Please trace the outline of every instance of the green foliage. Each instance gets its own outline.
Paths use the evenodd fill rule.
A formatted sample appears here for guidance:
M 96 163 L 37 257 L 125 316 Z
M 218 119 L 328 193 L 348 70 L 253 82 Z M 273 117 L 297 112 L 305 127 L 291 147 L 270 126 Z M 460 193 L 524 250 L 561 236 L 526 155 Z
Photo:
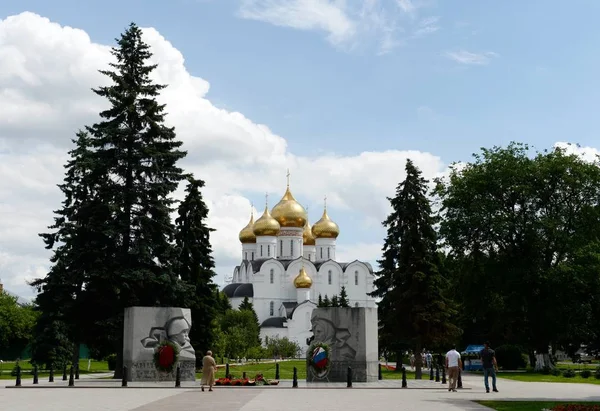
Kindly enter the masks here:
M 345 286 L 342 286 L 341 288 L 338 303 L 339 301 L 339 306 L 342 307 L 348 308 L 349 306 L 349 302 L 346 289 Z
M 0 352 L 7 350 L 14 347 L 23 348 L 28 344 L 32 337 L 34 327 L 38 314 L 31 306 L 20 306 L 17 302 L 17 298 L 10 295 L 3 291 L 0 294 Z
M 105 359 L 108 365 L 108 369 L 113 372 L 116 368 L 116 364 L 117 358 L 116 354 L 109 354 Z
M 266 353 L 268 354 L 268 358 L 277 358 L 281 357 L 286 358 L 296 358 L 300 356 L 301 349 L 298 343 L 290 340 L 286 337 L 281 338 L 277 337 L 270 337 L 266 342 Z
M 331 307 L 339 307 L 339 300 L 337 295 L 334 295 L 331 299 Z
M 434 228 L 436 220 L 432 215 L 430 202 L 427 196 L 427 182 L 410 159 L 406 162 L 406 179 L 398 185 L 395 198 L 389 198 L 393 211 L 382 224 L 388 229 L 383 248 L 383 256 L 379 263 L 381 268 L 374 283 L 375 291 L 370 295 L 381 298 L 379 305 L 379 316 L 382 327 L 381 333 L 383 349 L 399 352 L 409 345 L 415 352 L 421 352 L 423 347 L 450 342 L 459 335 L 461 330 L 455 325 L 457 310 L 446 294 L 448 287 L 447 281 L 441 274 L 439 268 L 441 264 L 437 248 L 437 237 Z M 420 360 L 417 364 L 417 378 L 420 378 Z
M 585 379 L 587 379 L 591 377 L 592 373 L 592 371 L 588 369 L 585 369 L 580 372 L 580 376 Z
M 318 302 L 317 307 L 323 307 L 323 301 L 322 296 L 320 293 L 318 297 Z
M 331 302 L 328 296 L 326 294 L 322 302 L 322 307 L 329 307 L 331 306 Z
M 499 366 L 506 370 L 515 370 L 526 367 L 526 363 L 523 357 L 523 353 L 521 347 L 514 345 L 503 345 L 495 349 L 496 358 Z
M 594 373 L 594 376 L 596 379 L 600 379 L 600 367 L 597 367 Z
M 563 376 L 566 378 L 574 378 L 576 375 L 575 371 L 572 369 L 568 369 L 563 372 Z
M 527 352 L 547 353 L 550 342 L 562 347 L 579 344 L 597 338 L 597 312 L 598 278 L 590 274 L 597 267 L 587 264 L 595 259 L 600 223 L 600 168 L 597 162 L 587 162 L 558 148 L 532 155 L 526 145 L 513 143 L 505 148 L 482 149 L 471 163 L 453 168 L 448 179 L 438 181 L 436 192 L 441 208 L 442 219 L 439 231 L 444 244 L 450 251 L 449 259 L 456 298 L 461 305 L 461 323 L 466 329 L 465 339 L 470 342 L 491 339 L 499 343 L 526 344 Z M 563 301 L 582 301 L 582 304 L 562 304 Z
M 224 345 L 224 352 L 228 358 L 239 358 L 247 356 L 249 350 L 253 347 L 260 346 L 260 331 L 258 322 L 254 310 L 228 310 L 221 319 L 221 328 L 223 333 Z
M 186 299 L 186 306 L 190 308 L 193 321 L 193 325 L 190 332 L 190 340 L 195 349 L 205 353 L 214 344 L 215 336 L 212 322 L 216 315 L 217 299 L 217 287 L 212 280 L 215 275 L 214 269 L 215 265 L 212 256 L 212 249 L 210 243 L 210 233 L 214 230 L 206 226 L 206 219 L 209 211 L 204 201 L 200 190 L 204 185 L 203 181 L 189 177 L 185 197 L 178 209 L 178 216 L 175 222 L 176 227 L 175 240 L 179 255 L 178 264 L 179 278 L 189 286 L 189 292 Z

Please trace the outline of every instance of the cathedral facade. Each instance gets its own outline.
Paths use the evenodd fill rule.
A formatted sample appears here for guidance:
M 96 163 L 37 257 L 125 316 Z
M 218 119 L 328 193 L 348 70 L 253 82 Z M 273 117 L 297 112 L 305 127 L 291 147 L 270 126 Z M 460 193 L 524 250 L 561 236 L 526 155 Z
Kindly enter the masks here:
M 351 307 L 376 307 L 375 299 L 367 295 L 373 290 L 374 273 L 370 264 L 362 261 L 340 262 L 336 260 L 336 241 L 340 233 L 339 226 L 328 216 L 326 204 L 320 219 L 311 228 L 306 210 L 292 195 L 288 182 L 287 188 L 281 200 L 270 211 L 267 203 L 262 215 L 255 222 L 253 214 L 247 226 L 240 231 L 239 238 L 241 245 L 241 264 L 234 269 L 232 282 L 222 290 L 230 299 L 233 308 L 237 308 L 246 296 L 252 302 L 261 326 L 261 337 L 264 343 L 266 337 L 286 337 L 298 343 L 304 353 L 307 347 L 306 341 L 311 335 L 311 315 L 320 297 L 339 295 L 344 286 Z

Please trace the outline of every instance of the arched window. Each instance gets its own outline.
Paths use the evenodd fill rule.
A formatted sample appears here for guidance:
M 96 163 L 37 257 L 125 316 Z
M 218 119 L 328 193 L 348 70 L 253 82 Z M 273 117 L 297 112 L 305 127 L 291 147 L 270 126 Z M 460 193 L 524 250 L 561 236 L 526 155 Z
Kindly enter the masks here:
M 248 258 L 248 254 L 249 253 L 245 252 L 245 256 L 244 259 L 247 260 Z
M 328 272 L 328 284 L 331 285 L 332 283 L 332 272 L 330 269 Z
M 290 256 L 292 256 L 293 258 L 294 252 L 293 240 L 290 240 Z
M 311 255 L 309 252 L 308 256 L 308 260 L 311 261 L 313 261 L 311 259 Z
M 254 260 L 254 252 L 252 252 L 251 255 L 251 259 Z
M 270 311 L 270 316 L 273 316 L 274 314 L 274 301 L 271 301 L 270 304 L 269 313 Z
M 359 274 L 357 269 L 355 272 L 355 285 L 358 285 L 359 283 Z
M 267 255 L 269 258 L 271 253 L 270 252 L 270 245 L 268 245 L 267 248 Z
M 280 240 L 280 244 L 279 255 L 282 256 L 283 250 L 283 240 Z
M 323 256 L 323 249 L 321 246 L 320 251 L 320 257 L 322 260 Z
M 330 259 L 330 249 L 328 246 L 327 251 L 327 258 Z
M 274 282 L 274 269 L 270 269 L 270 283 L 273 284 Z
M 357 301 L 355 304 L 355 307 L 359 307 L 359 303 Z

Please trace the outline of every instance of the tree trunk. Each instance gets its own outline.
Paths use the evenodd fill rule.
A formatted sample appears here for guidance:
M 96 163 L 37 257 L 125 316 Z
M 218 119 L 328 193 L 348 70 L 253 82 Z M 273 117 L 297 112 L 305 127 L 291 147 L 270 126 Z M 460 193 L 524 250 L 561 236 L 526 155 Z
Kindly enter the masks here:
M 528 353 L 529 359 L 529 363 L 530 367 L 535 368 L 536 362 L 535 352 L 532 350 L 531 349 Z
M 547 344 L 542 344 L 536 351 L 536 357 L 535 355 L 536 363 L 534 369 L 536 371 L 540 371 L 546 368 L 550 368 L 550 369 L 554 368 L 554 364 L 552 363 L 551 358 L 549 352 L 549 348 Z
M 396 368 L 395 372 L 401 372 L 402 370 L 403 365 L 402 363 L 403 353 L 400 351 L 399 350 L 396 354 Z
M 422 346 L 420 342 L 417 342 L 415 346 L 415 379 L 419 380 L 422 379 Z

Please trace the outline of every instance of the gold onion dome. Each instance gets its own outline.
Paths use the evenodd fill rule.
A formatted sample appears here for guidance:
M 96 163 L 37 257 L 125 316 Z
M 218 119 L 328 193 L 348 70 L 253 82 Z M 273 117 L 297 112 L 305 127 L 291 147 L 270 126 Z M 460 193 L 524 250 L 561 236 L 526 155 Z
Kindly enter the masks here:
M 240 231 L 239 235 L 239 239 L 241 243 L 246 244 L 252 243 L 256 243 L 256 236 L 253 231 L 254 227 L 254 216 L 253 212 L 252 212 L 250 220 L 248 224 Z
M 294 280 L 294 286 L 297 288 L 310 288 L 312 285 L 312 280 L 308 275 L 305 270 L 303 266 L 298 275 Z
M 296 201 L 289 188 L 289 170 L 287 174 L 288 181 L 286 190 L 280 202 L 273 207 L 272 211 L 272 215 L 279 223 L 281 227 L 290 227 L 303 228 L 308 220 L 307 212 L 301 204 Z
M 307 221 L 304 227 L 303 234 L 303 245 L 314 246 L 315 244 L 315 238 L 312 232 L 311 224 Z
M 253 230 L 254 235 L 259 236 L 277 236 L 280 230 L 280 224 L 273 218 L 269 212 L 268 206 L 266 206 L 263 215 L 254 223 Z
M 331 220 L 327 213 L 326 207 L 320 220 L 316 222 L 312 228 L 312 234 L 317 238 L 328 238 L 335 239 L 340 235 L 339 226 L 335 222 Z

